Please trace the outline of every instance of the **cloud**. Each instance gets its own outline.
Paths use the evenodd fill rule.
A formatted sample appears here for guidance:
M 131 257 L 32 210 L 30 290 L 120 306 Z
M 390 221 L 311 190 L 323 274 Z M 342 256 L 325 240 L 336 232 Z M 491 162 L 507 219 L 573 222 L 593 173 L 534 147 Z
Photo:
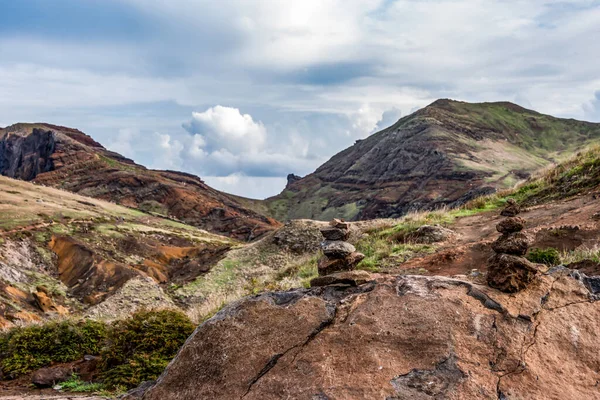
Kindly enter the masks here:
M 191 0 L 151 1 L 141 0 L 109 0 L 98 2 L 55 0 L 51 6 L 39 0 L 0 3 L 0 13 L 6 21 L 0 28 L 0 120 L 4 125 L 19 121 L 46 121 L 80 128 L 107 146 L 151 167 L 179 169 L 214 178 L 214 184 L 224 188 L 245 187 L 255 178 L 274 184 L 290 172 L 305 175 L 354 141 L 393 124 L 400 117 L 441 97 L 470 101 L 514 100 L 532 109 L 559 116 L 600 120 L 598 98 L 600 57 L 595 39 L 600 35 L 600 3 L 592 0 L 557 1 L 553 0 L 307 0 L 301 1 Z
M 594 93 L 594 98 L 588 102 L 583 106 L 584 110 L 585 116 L 588 120 L 593 121 L 600 122 L 600 89 Z
M 402 114 L 401 109 L 394 107 L 390 109 L 385 111 L 384 111 L 380 119 L 377 123 L 374 129 L 375 132 L 380 131 L 384 129 L 389 127 L 397 122 L 401 118 Z
M 224 151 L 232 152 L 236 154 L 247 151 L 254 152 L 258 151 L 264 148 L 266 140 L 266 130 L 261 121 L 255 122 L 250 114 L 241 114 L 239 109 L 217 105 L 208 109 L 202 113 L 194 112 L 192 116 L 192 120 L 183 124 L 184 129 L 194 135 L 198 135 L 196 147 L 205 149 L 207 152 Z

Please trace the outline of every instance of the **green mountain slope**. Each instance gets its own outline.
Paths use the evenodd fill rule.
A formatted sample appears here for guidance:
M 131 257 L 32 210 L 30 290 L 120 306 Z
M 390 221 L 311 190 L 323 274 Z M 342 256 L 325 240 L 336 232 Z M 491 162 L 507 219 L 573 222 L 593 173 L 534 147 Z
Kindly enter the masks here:
M 508 102 L 474 104 L 449 100 L 440 100 L 400 120 L 392 126 L 374 134 L 334 156 L 313 173 L 289 185 L 281 194 L 265 201 L 270 212 L 277 219 L 311 218 L 325 220 L 336 216 L 352 220 L 400 216 L 410 211 L 460 205 L 473 198 L 502 188 L 511 187 L 537 170 L 600 138 L 600 124 L 557 118 L 526 109 Z

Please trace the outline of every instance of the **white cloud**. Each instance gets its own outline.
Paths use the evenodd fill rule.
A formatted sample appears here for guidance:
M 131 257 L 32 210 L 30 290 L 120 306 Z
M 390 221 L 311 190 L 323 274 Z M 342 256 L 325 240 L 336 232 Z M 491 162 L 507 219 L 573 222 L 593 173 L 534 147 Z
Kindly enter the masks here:
M 250 114 L 241 114 L 239 109 L 217 105 L 208 109 L 203 112 L 194 112 L 192 115 L 192 120 L 182 125 L 185 129 L 196 137 L 195 146 L 204 148 L 207 152 L 220 151 L 225 151 L 232 152 L 237 154 L 248 151 L 255 152 L 260 150 L 264 147 L 266 140 L 266 130 L 261 121 L 255 122 Z
M 112 149 L 155 168 L 182 169 L 214 178 L 215 185 L 246 187 L 253 177 L 284 176 L 291 172 L 304 175 L 359 138 L 391 125 L 401 116 L 444 96 L 469 101 L 511 100 L 552 115 L 600 120 L 598 101 L 593 93 L 600 88 L 600 56 L 595 38 L 600 37 L 600 4 L 593 0 L 560 1 L 556 0 L 270 0 L 259 1 L 233 0 L 172 0 L 168 1 L 122 0 L 136 12 L 131 29 L 145 24 L 152 29 L 132 38 L 103 34 L 101 39 L 78 38 L 76 24 L 60 31 L 74 30 L 68 38 L 30 29 L 25 33 L 4 28 L 0 36 L 0 119 L 5 124 L 23 120 L 44 120 L 83 129 Z M 179 127 L 196 110 L 185 126 L 188 133 Z M 177 105 L 165 111 L 158 105 Z

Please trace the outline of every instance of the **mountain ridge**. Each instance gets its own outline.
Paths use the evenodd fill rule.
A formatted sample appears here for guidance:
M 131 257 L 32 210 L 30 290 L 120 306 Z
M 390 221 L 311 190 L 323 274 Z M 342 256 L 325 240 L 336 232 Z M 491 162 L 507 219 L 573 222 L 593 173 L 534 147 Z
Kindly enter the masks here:
M 535 171 L 559 159 L 566 153 L 586 145 L 600 138 L 600 124 L 556 118 L 508 102 L 470 103 L 441 99 L 401 119 L 391 126 L 373 134 L 337 154 L 310 174 L 292 183 L 280 194 L 266 200 L 271 215 L 280 220 L 299 218 L 311 218 L 325 220 L 335 217 L 357 220 L 384 217 L 397 217 L 416 210 L 458 206 L 471 199 L 513 185 Z
M 108 150 L 89 136 L 76 129 L 41 123 L 33 124 L 18 123 L 0 130 L 0 174 L 64 189 L 72 192 L 115 202 L 130 207 L 153 211 L 180 219 L 189 224 L 217 233 L 243 240 L 251 240 L 261 236 L 279 226 L 278 222 L 246 208 L 231 197 L 206 185 L 198 176 L 172 171 L 151 170 L 115 152 Z

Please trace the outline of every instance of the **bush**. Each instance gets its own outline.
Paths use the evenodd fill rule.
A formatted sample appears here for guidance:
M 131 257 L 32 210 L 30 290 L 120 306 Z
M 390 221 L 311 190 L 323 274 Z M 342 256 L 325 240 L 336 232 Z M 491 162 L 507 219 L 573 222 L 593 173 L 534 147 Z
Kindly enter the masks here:
M 107 345 L 102 352 L 101 368 L 103 372 L 101 376 L 106 386 L 110 388 L 119 387 L 130 388 L 138 386 L 141 382 L 156 379 L 175 355 L 186 340 L 194 330 L 195 326 L 184 313 L 176 311 L 165 310 L 161 311 L 140 311 L 136 313 L 129 319 L 115 322 L 107 338 Z
M 557 265 L 561 263 L 560 255 L 557 249 L 553 248 L 549 248 L 543 249 L 536 248 L 531 250 L 530 250 L 526 257 L 529 261 L 536 263 L 544 264 L 548 266 L 553 266 Z
M 106 336 L 107 328 L 104 323 L 90 320 L 78 323 L 71 321 L 56 322 L 13 329 L 0 337 L 0 366 L 3 372 L 11 377 L 26 373 L 48 365 L 54 362 L 66 362 L 78 360 L 86 354 L 98 354 Z

